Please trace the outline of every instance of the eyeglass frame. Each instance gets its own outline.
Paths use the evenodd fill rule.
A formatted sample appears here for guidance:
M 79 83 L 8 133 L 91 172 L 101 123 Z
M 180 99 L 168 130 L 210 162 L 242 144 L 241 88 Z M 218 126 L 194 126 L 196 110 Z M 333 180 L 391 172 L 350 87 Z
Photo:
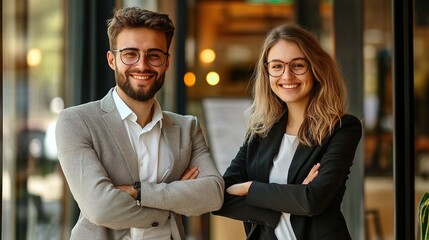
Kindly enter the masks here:
M 286 67 L 283 67 L 283 71 L 280 75 L 276 76 L 271 75 L 269 69 L 268 70 L 268 65 L 272 62 L 279 62 L 283 64 L 283 65 L 287 65 L 290 71 L 293 75 L 298 75 L 298 76 L 306 74 L 310 68 L 310 62 L 307 58 L 301 57 L 297 57 L 299 58 L 293 58 L 291 61 L 287 62 L 282 61 L 277 59 L 272 60 L 268 62 L 265 62 L 264 65 L 266 68 L 268 74 L 272 77 L 278 77 L 282 76 L 285 72 Z M 304 60 L 308 63 L 306 71 L 303 73 L 299 74 L 293 73 L 295 72 L 291 69 L 290 64 L 292 62 L 296 60 Z
M 135 48 L 125 48 L 121 49 L 117 49 L 109 50 L 114 53 L 120 52 L 120 58 L 122 63 L 128 66 L 130 66 L 134 65 L 140 60 L 141 56 L 140 52 L 143 52 L 145 57 L 148 64 L 154 67 L 159 67 L 165 64 L 165 63 L 167 59 L 170 54 L 167 52 L 165 52 L 160 49 L 156 48 L 150 49 L 146 51 Z M 153 65 L 148 59 L 148 53 L 152 51 L 158 51 L 163 53 L 165 57 L 164 58 L 164 59 L 160 65 Z M 138 52 L 138 57 L 136 61 L 134 63 L 130 64 L 125 63 L 123 59 L 122 58 L 122 52 L 126 50 L 133 50 L 137 52 Z

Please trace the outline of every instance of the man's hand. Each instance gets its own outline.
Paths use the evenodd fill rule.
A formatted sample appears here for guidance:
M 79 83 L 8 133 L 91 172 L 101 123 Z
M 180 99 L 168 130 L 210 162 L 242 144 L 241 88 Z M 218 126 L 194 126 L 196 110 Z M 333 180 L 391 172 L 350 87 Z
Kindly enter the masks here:
M 119 186 L 115 186 L 115 188 L 130 194 L 134 199 L 136 199 L 138 192 L 134 187 L 133 185 L 121 185 Z
M 317 177 L 319 168 L 320 168 L 320 163 L 317 163 L 317 164 L 313 166 L 306 178 L 304 180 L 302 184 L 305 185 L 309 184 L 309 183 Z
M 183 174 L 181 178 L 181 180 L 185 180 L 196 179 L 199 173 L 198 169 L 196 166 L 190 169 L 188 168 Z
M 182 176 L 181 180 L 183 180 L 196 179 L 199 173 L 198 168 L 196 167 L 194 167 L 190 169 L 189 168 L 186 170 Z M 120 186 L 115 186 L 115 188 L 120 190 L 129 194 L 135 199 L 136 199 L 138 192 L 134 187 L 133 185 L 118 185 Z

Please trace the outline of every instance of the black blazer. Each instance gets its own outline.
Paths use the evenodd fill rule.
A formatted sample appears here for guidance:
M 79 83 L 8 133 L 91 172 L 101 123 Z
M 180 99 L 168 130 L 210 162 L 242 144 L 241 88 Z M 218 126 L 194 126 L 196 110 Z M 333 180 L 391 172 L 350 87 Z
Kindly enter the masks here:
M 335 128 L 332 135 L 325 138 L 320 146 L 307 147 L 300 144 L 297 149 L 291 164 L 287 180 L 288 184 L 269 184 L 269 175 L 274 159 L 278 152 L 284 134 L 287 121 L 287 112 L 282 117 L 272 128 L 266 138 L 255 137 L 251 142 L 245 142 L 224 174 L 225 189 L 234 184 L 249 181 L 253 181 L 247 196 L 243 197 L 234 196 L 225 192 L 224 204 L 220 210 L 212 213 L 219 215 L 243 221 L 247 236 L 253 230 L 249 239 L 261 239 L 266 240 L 277 239 L 274 232 L 282 212 L 291 213 L 291 223 L 295 234 L 298 240 L 305 239 L 318 240 L 322 239 L 333 240 L 351 239 L 343 216 L 340 209 L 342 200 L 346 189 L 345 185 L 349 175 L 356 149 L 362 135 L 362 126 L 360 121 L 352 115 L 345 115 Z M 321 163 L 318 176 L 308 185 L 301 185 L 311 169 L 317 162 Z

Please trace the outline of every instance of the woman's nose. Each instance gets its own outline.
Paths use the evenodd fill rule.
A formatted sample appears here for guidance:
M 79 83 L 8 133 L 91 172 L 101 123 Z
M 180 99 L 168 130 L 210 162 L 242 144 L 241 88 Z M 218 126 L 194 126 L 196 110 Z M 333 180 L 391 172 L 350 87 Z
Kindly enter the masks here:
M 290 69 L 288 65 L 285 65 L 284 71 L 281 77 L 285 79 L 291 79 L 295 77 L 295 76 Z

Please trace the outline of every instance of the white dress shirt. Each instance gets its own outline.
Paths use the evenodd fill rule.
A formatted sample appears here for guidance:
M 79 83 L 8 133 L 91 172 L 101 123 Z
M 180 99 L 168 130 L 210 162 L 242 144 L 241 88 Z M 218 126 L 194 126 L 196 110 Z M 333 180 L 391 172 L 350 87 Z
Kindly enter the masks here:
M 287 184 L 288 173 L 291 163 L 299 142 L 296 136 L 284 134 L 280 147 L 278 154 L 273 161 L 273 166 L 270 172 L 269 181 L 270 183 Z M 297 240 L 292 227 L 290 220 L 290 214 L 283 212 L 280 220 L 275 230 L 275 234 L 278 239 L 293 240 Z M 287 199 L 283 200 L 287 202 Z
M 153 115 L 152 119 L 147 125 L 142 128 L 137 122 L 137 116 L 118 95 L 115 88 L 113 92 L 113 99 L 126 128 L 132 146 L 138 158 L 139 172 L 140 180 L 147 182 L 160 182 L 168 172 L 173 162 L 173 157 L 166 141 L 162 135 L 162 111 L 159 103 L 155 100 L 153 107 Z M 165 225 L 151 228 L 131 228 L 130 233 L 130 239 L 142 239 L 160 240 L 171 239 L 171 222 L 175 219 L 170 217 L 170 221 L 167 221 Z M 145 196 L 141 196 L 143 199 Z

